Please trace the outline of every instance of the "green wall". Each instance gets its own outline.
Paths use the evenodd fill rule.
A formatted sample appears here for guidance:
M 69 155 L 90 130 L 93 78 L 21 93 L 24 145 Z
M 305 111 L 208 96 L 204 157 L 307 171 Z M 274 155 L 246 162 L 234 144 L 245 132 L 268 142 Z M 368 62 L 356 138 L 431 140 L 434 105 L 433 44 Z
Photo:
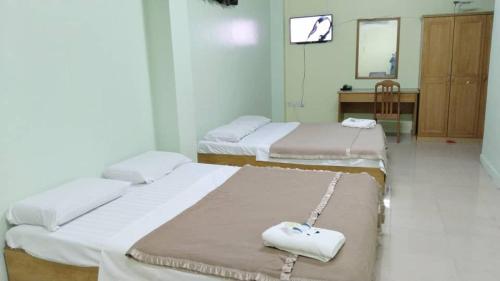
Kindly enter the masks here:
M 481 158 L 483 165 L 496 182 L 500 189 L 500 131 L 499 127 L 500 121 L 500 112 L 498 109 L 500 106 L 500 81 L 498 78 L 500 74 L 500 19 L 496 16 L 494 20 L 494 25 L 491 60 L 490 65 L 490 70 L 488 92 L 487 109 L 486 114 L 485 133 Z M 496 15 L 500 14 L 500 4 L 496 4 L 495 11 Z
M 208 1 L 189 0 L 189 22 L 191 39 L 192 71 L 196 109 L 196 121 L 198 138 L 202 137 L 210 130 L 232 120 L 236 117 L 245 114 L 257 114 L 271 117 L 271 88 L 270 7 L 269 0 L 262 0 L 240 1 L 237 7 L 224 7 L 219 4 Z
M 197 139 L 196 132 L 195 103 L 191 57 L 190 14 L 187 0 L 145 0 L 143 1 L 148 54 L 156 140 L 158 148 L 164 150 L 181 152 L 191 158 L 196 160 Z
M 190 9 L 186 0 L 169 0 L 170 4 L 171 34 L 172 46 L 174 57 L 173 62 L 174 64 L 177 105 L 177 113 L 179 132 L 180 152 L 191 157 L 192 159 L 196 159 L 197 141 L 197 126 L 195 112 L 196 112 L 194 90 L 194 79 L 192 69 L 191 51 L 192 45 L 190 38 L 190 23 L 193 19 L 190 15 Z
M 171 38 L 170 9 L 168 1 L 160 0 L 143 0 L 145 28 L 147 40 L 149 67 L 153 107 L 156 142 L 159 149 L 170 151 L 180 151 L 180 146 L 177 104 L 173 50 Z
M 284 70 L 285 66 L 284 55 L 285 38 L 284 31 L 284 0 L 270 0 L 270 4 L 271 20 L 270 18 L 271 32 L 271 40 L 270 44 L 271 50 L 271 78 L 272 88 L 271 93 L 272 115 L 273 121 L 278 122 L 285 120 L 285 102 L 284 85 L 285 81 Z
M 6 226 L 4 213 L 11 203 L 74 178 L 84 176 L 99 176 L 104 167 L 114 162 L 155 147 L 149 84 L 141 2 L 116 0 L 58 1 L 21 0 L 17 1 L 0 1 L 0 204 L 0 240 L 2 245 Z M 0 280 L 6 280 L 3 255 L 0 255 Z
M 420 40 L 421 36 L 421 16 L 427 14 L 448 13 L 453 12 L 453 5 L 451 0 L 381 0 L 377 1 L 361 0 L 344 1 L 330 0 L 285 0 L 285 24 L 288 31 L 288 21 L 289 17 L 330 13 L 334 13 L 334 38 L 332 43 L 307 45 L 306 50 L 307 79 L 305 85 L 305 108 L 286 107 L 287 120 L 294 120 L 318 122 L 325 121 L 337 121 L 337 90 L 344 84 L 350 84 L 357 88 L 372 88 L 377 80 L 355 80 L 356 36 L 356 20 L 360 18 L 395 17 L 402 17 L 399 74 L 399 81 L 404 88 L 417 88 L 419 83 Z M 285 50 L 285 90 L 287 103 L 300 101 L 301 93 L 303 69 L 303 45 L 291 45 L 286 43 Z M 481 10 L 493 10 L 494 0 L 477 0 L 474 5 Z M 289 42 L 289 34 L 285 32 L 286 37 L 285 42 Z
M 207 131 L 230 121 L 241 114 L 257 114 L 272 117 L 272 101 L 282 105 L 275 107 L 283 113 L 283 101 L 277 101 L 271 97 L 272 90 L 277 93 L 278 99 L 283 96 L 283 61 L 271 60 L 271 3 L 267 0 L 241 1 L 237 7 L 225 7 L 212 1 L 186 0 L 144 0 L 146 29 L 149 54 L 151 83 L 156 134 L 156 138 L 159 148 L 179 151 L 195 159 L 197 142 Z M 271 83 L 271 67 L 274 67 L 277 80 L 281 77 L 281 82 Z M 282 28 L 274 31 L 278 36 L 284 32 Z M 283 45 L 281 44 L 281 53 L 283 59 Z

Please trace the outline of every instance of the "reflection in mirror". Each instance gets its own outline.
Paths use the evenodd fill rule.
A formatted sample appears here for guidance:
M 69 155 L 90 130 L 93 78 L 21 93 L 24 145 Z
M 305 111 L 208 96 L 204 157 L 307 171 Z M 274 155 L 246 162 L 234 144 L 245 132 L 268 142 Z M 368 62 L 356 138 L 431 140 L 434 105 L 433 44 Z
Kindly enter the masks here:
M 399 36 L 400 18 L 391 18 L 389 19 L 364 19 L 358 20 L 357 60 L 356 75 L 356 79 L 396 79 L 398 75 L 399 41 Z

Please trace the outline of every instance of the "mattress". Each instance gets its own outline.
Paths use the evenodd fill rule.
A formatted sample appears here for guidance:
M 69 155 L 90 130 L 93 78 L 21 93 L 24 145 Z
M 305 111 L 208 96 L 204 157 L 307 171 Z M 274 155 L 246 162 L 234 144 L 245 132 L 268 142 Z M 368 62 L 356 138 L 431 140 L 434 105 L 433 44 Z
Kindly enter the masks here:
M 306 222 L 317 227 L 340 231 L 347 237 L 347 241 L 333 261 L 326 263 L 303 257 L 296 258 L 291 280 L 372 281 L 377 245 L 377 229 L 379 197 L 377 183 L 365 174 L 349 174 L 341 175 L 337 173 L 274 168 L 260 168 L 247 166 L 242 168 L 238 173 L 192 208 L 140 239 L 128 252 L 135 260 L 164 267 L 177 268 L 205 274 L 244 280 L 278 280 L 285 266 L 284 258 L 290 256 L 287 252 L 280 251 L 264 247 L 261 233 L 268 228 L 282 221 Z M 309 239 L 304 235 L 301 239 Z M 312 233 L 310 239 L 315 239 Z
M 6 242 L 9 247 L 16 249 L 22 249 L 34 257 L 54 262 L 85 267 L 96 267 L 100 265 L 102 250 L 108 246 L 114 237 L 136 221 L 140 221 L 161 206 L 172 206 L 173 212 L 181 213 L 185 208 L 174 208 L 176 201 L 189 202 L 184 199 L 178 199 L 194 193 L 205 196 L 207 190 L 211 190 L 217 187 L 238 170 L 238 168 L 223 166 L 192 163 L 183 165 L 155 183 L 144 185 L 131 186 L 124 196 L 103 206 L 64 225 L 57 232 L 49 232 L 43 227 L 24 225 L 14 227 L 6 233 Z
M 56 232 L 49 232 L 40 227 L 30 226 L 17 226 L 8 231 L 6 239 L 8 247 L 24 250 L 31 255 L 40 259 L 66 264 L 85 267 L 99 267 L 99 281 L 156 281 L 165 280 L 188 281 L 220 281 L 225 279 L 182 271 L 141 263 L 131 259 L 126 256 L 127 251 L 139 240 L 163 224 L 169 221 L 198 202 L 211 192 L 221 186 L 224 182 L 238 171 L 238 167 L 211 165 L 191 163 L 183 165 L 167 176 L 152 184 L 131 187 L 124 196 L 70 222 L 62 227 Z
M 199 142 L 198 153 L 207 154 L 233 155 L 246 156 L 255 156 L 257 161 L 296 164 L 334 166 L 358 167 L 369 168 L 378 168 L 385 172 L 385 166 L 382 160 L 358 159 L 319 160 L 277 159 L 270 157 L 270 149 L 271 145 L 287 135 L 298 127 L 301 124 L 297 122 L 288 122 L 284 123 L 274 122 L 266 125 L 260 128 L 237 143 L 207 141 L 203 140 Z
M 139 240 L 160 226 L 174 218 L 185 210 L 194 205 L 212 191 L 220 186 L 240 168 L 230 167 L 226 166 L 213 172 L 209 175 L 191 186 L 184 192 L 175 198 L 157 208 L 142 218 L 129 225 L 107 241 L 102 250 L 102 258 L 99 267 L 99 281 L 154 281 L 159 280 L 194 281 L 209 281 L 222 280 L 219 278 L 186 272 L 141 263 L 127 257 L 126 254 L 131 247 Z
M 141 219 L 134 222 L 118 233 L 106 243 L 102 251 L 102 258 L 99 269 L 99 281 L 162 281 L 166 280 L 185 281 L 213 281 L 230 280 L 216 277 L 178 270 L 139 262 L 126 256 L 126 254 L 134 244 L 159 227 L 168 222 L 184 211 L 194 205 L 219 186 L 205 184 L 210 180 L 206 180 L 203 182 L 195 183 L 187 192 L 165 204 L 157 208 Z M 221 175 L 212 177 L 215 181 L 228 172 L 221 171 Z M 347 208 L 343 211 L 349 212 L 352 209 Z M 205 241 L 211 241 L 209 238 Z

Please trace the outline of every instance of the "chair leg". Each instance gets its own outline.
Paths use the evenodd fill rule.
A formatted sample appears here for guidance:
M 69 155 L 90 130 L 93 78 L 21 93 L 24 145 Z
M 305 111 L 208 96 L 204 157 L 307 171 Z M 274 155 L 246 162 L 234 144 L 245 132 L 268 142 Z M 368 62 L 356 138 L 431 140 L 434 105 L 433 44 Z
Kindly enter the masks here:
M 400 143 L 400 120 L 398 120 L 397 125 L 397 143 Z

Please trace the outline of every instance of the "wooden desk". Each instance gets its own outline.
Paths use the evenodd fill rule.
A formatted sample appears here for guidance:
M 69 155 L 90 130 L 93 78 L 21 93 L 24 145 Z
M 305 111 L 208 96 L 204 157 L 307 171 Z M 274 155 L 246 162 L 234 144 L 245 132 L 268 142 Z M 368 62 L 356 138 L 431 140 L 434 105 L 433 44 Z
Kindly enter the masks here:
M 368 113 L 373 114 L 374 110 L 374 89 L 354 89 L 351 91 L 339 91 L 338 114 L 338 122 L 343 122 L 345 113 Z M 418 102 L 420 90 L 418 89 L 401 89 L 401 114 L 412 114 L 413 120 L 412 133 L 416 135 L 418 123 Z

